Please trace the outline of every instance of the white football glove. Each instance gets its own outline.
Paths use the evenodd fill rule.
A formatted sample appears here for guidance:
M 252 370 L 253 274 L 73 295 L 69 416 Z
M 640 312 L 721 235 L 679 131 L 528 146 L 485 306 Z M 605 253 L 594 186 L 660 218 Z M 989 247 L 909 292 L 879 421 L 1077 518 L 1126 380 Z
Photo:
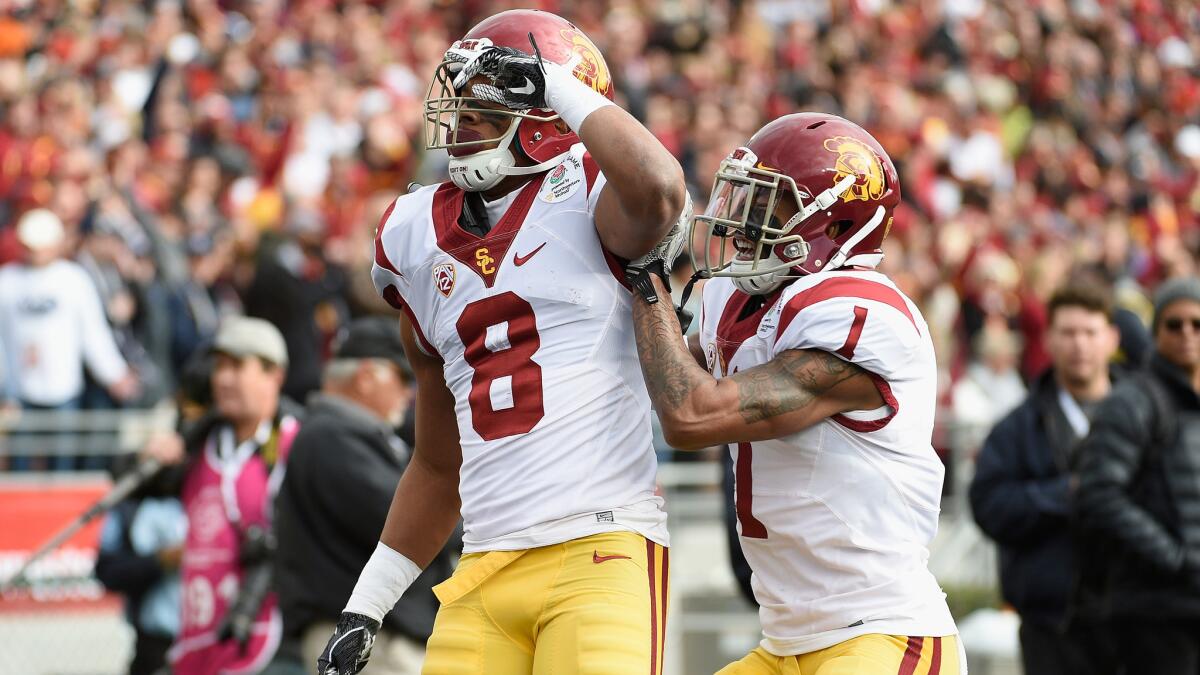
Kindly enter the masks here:
M 633 282 L 634 278 L 640 276 L 642 270 L 660 275 L 669 290 L 670 286 L 669 280 L 671 268 L 686 244 L 693 213 L 693 205 L 690 196 L 685 192 L 685 207 L 670 230 L 654 248 L 642 256 L 627 263 L 625 268 L 627 279 Z

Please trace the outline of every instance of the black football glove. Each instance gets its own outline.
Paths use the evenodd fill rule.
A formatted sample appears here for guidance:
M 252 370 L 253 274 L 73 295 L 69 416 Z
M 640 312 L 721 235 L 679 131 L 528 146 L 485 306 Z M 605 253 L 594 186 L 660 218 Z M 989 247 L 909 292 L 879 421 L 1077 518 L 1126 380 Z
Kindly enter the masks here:
M 456 80 L 455 85 L 463 84 L 476 74 L 486 75 L 492 84 L 478 83 L 470 86 L 471 94 L 477 98 L 502 105 L 513 110 L 524 110 L 536 108 L 546 108 L 546 83 L 544 67 L 539 57 L 508 47 L 489 47 L 476 59 L 465 66 Z
M 380 622 L 361 614 L 350 612 L 342 612 L 334 632 L 318 660 L 318 675 L 352 675 L 361 671 L 367 664 L 376 635 L 380 628 Z

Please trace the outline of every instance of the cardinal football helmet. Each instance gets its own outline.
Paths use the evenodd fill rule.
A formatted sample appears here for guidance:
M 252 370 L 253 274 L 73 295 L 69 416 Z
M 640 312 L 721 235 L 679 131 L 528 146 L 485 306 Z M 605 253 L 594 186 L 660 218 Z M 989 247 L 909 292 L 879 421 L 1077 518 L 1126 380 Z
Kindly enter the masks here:
M 491 47 L 506 47 L 532 54 L 531 34 L 542 59 L 562 65 L 574 64 L 572 72 L 582 82 L 611 100 L 614 92 L 610 71 L 600 52 L 586 35 L 567 20 L 546 11 L 521 9 L 502 12 L 482 21 L 448 49 L 444 59 L 435 72 L 425 103 L 425 139 L 427 149 L 446 149 L 450 154 L 450 178 L 460 188 L 471 191 L 487 190 L 507 175 L 521 175 L 541 172 L 560 163 L 571 146 L 580 141 L 575 131 L 558 129 L 558 115 L 550 109 L 511 110 L 488 105 L 472 95 L 467 84 L 460 90 L 454 87 L 455 77 L 467 62 Z M 508 125 L 498 137 L 483 138 L 477 133 L 460 134 L 459 119 L 468 110 L 483 115 L 507 117 Z M 533 166 L 515 166 L 515 152 L 521 152 L 535 162 Z M 480 150 L 479 146 L 497 143 L 495 148 Z
M 755 133 L 746 146 L 738 148 L 720 164 L 705 213 L 693 219 L 693 242 L 699 229 L 703 244 L 692 248 L 693 265 L 707 275 L 732 277 L 738 288 L 752 295 L 774 291 L 788 278 L 851 266 L 874 268 L 882 258 L 881 245 L 890 230 L 893 212 L 900 199 L 899 179 L 891 159 L 875 139 L 859 126 L 838 116 L 816 113 L 797 113 L 778 118 Z M 781 199 L 794 199 L 797 212 L 782 225 L 774 214 Z

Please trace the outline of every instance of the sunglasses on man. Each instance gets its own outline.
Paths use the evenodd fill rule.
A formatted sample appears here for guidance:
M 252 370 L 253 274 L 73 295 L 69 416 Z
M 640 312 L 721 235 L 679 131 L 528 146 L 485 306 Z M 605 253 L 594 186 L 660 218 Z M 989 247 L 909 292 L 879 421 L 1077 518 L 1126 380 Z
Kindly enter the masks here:
M 1163 327 L 1167 330 L 1174 333 L 1182 333 L 1185 325 L 1190 325 L 1193 332 L 1200 333 L 1200 318 L 1192 318 L 1188 320 L 1176 317 L 1168 318 L 1163 321 Z

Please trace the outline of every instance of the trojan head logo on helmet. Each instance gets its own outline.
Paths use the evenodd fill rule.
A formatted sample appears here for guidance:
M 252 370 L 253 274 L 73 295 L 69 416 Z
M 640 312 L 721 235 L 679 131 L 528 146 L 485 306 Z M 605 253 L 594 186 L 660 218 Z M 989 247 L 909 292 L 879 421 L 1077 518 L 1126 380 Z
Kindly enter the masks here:
M 449 168 L 451 180 L 465 191 L 489 190 L 507 175 L 522 175 L 538 173 L 556 165 L 579 139 L 573 131 L 558 123 L 558 114 L 548 109 L 513 110 L 480 100 L 471 92 L 481 75 L 456 90 L 453 80 L 466 61 L 491 47 L 509 47 L 532 54 L 531 33 L 543 60 L 572 67 L 572 72 L 581 81 L 611 100 L 613 96 L 611 72 L 598 49 L 577 27 L 557 15 L 539 10 L 510 10 L 495 15 L 478 24 L 452 45 L 435 73 L 425 104 L 425 137 L 427 149 L 447 149 L 451 156 Z M 492 120 L 489 126 L 500 130 L 498 134 L 487 136 L 470 127 L 472 120 Z M 533 166 L 516 166 L 517 158 L 522 155 L 532 160 Z
M 881 245 L 889 230 L 894 209 L 901 197 L 895 166 L 875 138 L 855 124 L 838 116 L 815 113 L 798 113 L 779 118 L 759 130 L 745 147 L 738 148 L 720 164 L 706 211 L 693 220 L 693 240 L 697 229 L 704 234 L 702 246 L 691 249 L 694 266 L 709 275 L 732 277 L 736 287 L 750 294 L 765 294 L 777 288 L 788 278 L 851 266 L 874 268 L 882 258 Z M 781 224 L 778 211 L 794 214 Z

